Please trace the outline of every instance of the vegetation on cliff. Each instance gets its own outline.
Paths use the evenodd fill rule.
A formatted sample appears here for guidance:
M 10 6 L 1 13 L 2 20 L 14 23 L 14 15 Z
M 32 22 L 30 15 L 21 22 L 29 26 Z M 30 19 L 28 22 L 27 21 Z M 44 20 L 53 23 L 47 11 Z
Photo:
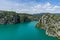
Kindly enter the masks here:
M 35 24 L 38 26 L 36 27 L 42 28 L 46 30 L 46 34 L 50 36 L 56 37 L 60 40 L 60 29 L 59 31 L 60 27 L 60 14 L 48 14 L 50 13 L 42 15 L 39 21 L 39 23 Z
M 1 11 L 0 9 L 0 24 L 13 24 L 20 23 L 29 22 L 34 20 L 38 20 L 38 17 L 35 16 L 31 14 L 23 13 L 18 13 L 11 11 Z

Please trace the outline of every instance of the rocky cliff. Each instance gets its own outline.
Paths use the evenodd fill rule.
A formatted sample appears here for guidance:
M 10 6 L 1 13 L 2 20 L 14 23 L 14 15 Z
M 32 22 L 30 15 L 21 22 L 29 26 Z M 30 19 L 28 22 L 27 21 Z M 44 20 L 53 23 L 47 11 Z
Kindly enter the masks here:
M 0 11 L 0 24 L 13 24 L 20 23 L 29 22 L 34 20 L 34 16 L 30 14 L 22 13 L 18 13 L 11 11 Z
M 42 15 L 39 21 L 40 22 L 36 24 L 36 27 L 38 27 L 46 30 L 46 34 L 49 36 L 58 37 L 56 38 L 60 39 L 60 14 L 44 14 L 46 15 Z

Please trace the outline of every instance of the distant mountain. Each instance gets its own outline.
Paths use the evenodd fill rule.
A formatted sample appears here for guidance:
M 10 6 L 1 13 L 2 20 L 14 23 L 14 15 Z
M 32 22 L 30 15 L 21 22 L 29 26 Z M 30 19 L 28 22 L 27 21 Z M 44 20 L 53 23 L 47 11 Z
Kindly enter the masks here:
M 32 15 L 36 16 L 40 16 L 48 14 L 60 15 L 60 13 L 37 13 Z

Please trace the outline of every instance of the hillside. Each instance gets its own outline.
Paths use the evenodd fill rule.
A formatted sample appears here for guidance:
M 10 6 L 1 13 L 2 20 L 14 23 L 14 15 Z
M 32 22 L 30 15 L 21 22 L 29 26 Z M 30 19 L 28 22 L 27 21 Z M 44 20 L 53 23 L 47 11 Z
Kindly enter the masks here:
M 29 22 L 34 20 L 38 20 L 37 17 L 32 15 L 33 14 L 22 13 L 18 13 L 11 11 L 1 11 L 0 9 L 0 24 L 13 24 L 20 23 Z
M 56 38 L 60 39 L 60 14 L 46 14 L 42 15 L 39 21 L 40 22 L 36 24 L 36 27 L 41 28 L 46 30 L 46 34 L 49 36 L 58 37 Z

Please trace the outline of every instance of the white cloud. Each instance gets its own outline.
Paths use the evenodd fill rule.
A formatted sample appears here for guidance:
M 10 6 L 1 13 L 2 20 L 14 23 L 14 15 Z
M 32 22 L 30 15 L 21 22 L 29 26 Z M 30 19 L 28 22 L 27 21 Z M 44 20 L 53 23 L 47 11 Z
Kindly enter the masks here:
M 60 13 L 60 6 L 50 4 L 49 2 L 41 4 L 41 3 L 30 2 L 28 3 L 21 3 L 13 2 L 5 0 L 0 0 L 0 10 L 7 10 L 19 12 L 24 13 L 24 12 L 27 13 L 41 13 L 45 12 L 56 13 Z
M 56 6 L 51 4 L 49 2 L 44 4 L 39 4 L 33 7 L 33 11 L 39 13 L 40 13 L 43 12 L 41 13 L 45 12 L 56 13 L 60 13 L 60 6 Z
M 17 11 L 18 7 L 18 3 L 10 2 L 6 0 L 0 0 L 0 10 L 6 10 L 13 11 Z

